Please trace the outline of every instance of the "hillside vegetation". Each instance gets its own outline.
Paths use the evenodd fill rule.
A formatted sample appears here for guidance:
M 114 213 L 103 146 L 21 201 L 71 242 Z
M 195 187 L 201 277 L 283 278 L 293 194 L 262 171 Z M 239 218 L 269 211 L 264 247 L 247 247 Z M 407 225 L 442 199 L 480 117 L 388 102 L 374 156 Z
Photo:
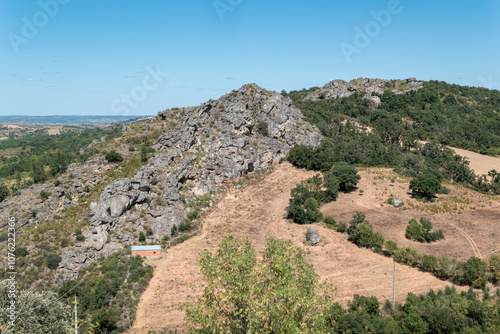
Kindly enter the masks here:
M 297 146 L 290 152 L 289 159 L 294 165 L 314 170 L 328 171 L 335 162 L 344 161 L 351 164 L 370 166 L 383 166 L 394 167 L 400 174 L 414 177 L 420 174 L 433 174 L 440 178 L 472 186 L 481 191 L 500 193 L 500 176 L 495 169 L 485 175 L 475 175 L 470 169 L 466 159 L 455 154 L 452 150 L 439 145 L 448 145 L 497 156 L 500 145 L 500 117 L 497 112 L 500 108 L 500 92 L 481 88 L 466 87 L 433 81 L 423 82 L 423 88 L 396 95 L 387 90 L 382 94 L 374 92 L 368 97 L 377 97 L 379 102 L 375 103 L 362 93 L 356 92 L 349 96 L 335 99 L 323 99 L 313 100 L 304 99 L 317 89 L 305 89 L 301 91 L 292 91 L 287 94 L 302 111 L 306 120 L 317 126 L 326 138 L 323 144 L 317 150 L 309 147 Z M 420 141 L 431 141 L 423 146 Z M 390 89 L 391 82 L 386 82 Z
M 497 214 L 500 174 L 494 169 L 483 175 L 475 175 L 466 159 L 454 153 L 447 145 L 494 156 L 500 153 L 499 92 L 431 81 L 358 79 L 350 83 L 335 81 L 323 86 L 280 94 L 250 84 L 196 107 L 167 109 L 143 123 L 109 128 L 0 141 L 0 279 L 8 278 L 6 258 L 15 252 L 19 295 L 29 303 L 57 302 L 60 321 L 49 324 L 42 307 L 31 310 L 23 331 L 36 333 L 38 326 L 54 333 L 68 333 L 72 321 L 69 306 L 76 295 L 79 300 L 79 328 L 81 333 L 122 333 L 132 327 L 140 332 L 186 326 L 185 315 L 177 306 L 195 301 L 200 289 L 193 291 L 187 288 L 191 282 L 202 279 L 196 259 L 205 248 L 213 252 L 225 234 L 252 238 L 250 262 L 257 256 L 259 263 L 249 276 L 265 273 L 265 278 L 284 273 L 268 271 L 267 263 L 274 263 L 271 250 L 262 262 L 257 254 L 267 243 L 282 255 L 278 266 L 286 266 L 289 249 L 300 259 L 295 265 L 308 270 L 307 278 L 332 278 L 338 295 L 322 295 L 329 305 L 316 302 L 307 314 L 294 307 L 294 330 L 387 333 L 434 333 L 440 327 L 445 332 L 496 332 L 500 323 L 498 297 L 489 292 L 499 284 L 499 256 L 487 257 L 498 251 L 496 224 L 484 220 L 472 236 L 486 240 L 488 245 L 479 250 L 463 224 L 468 218 L 477 220 Z M 286 332 L 287 300 L 280 300 L 271 320 L 261 319 L 265 312 L 249 317 L 250 323 L 237 313 L 238 330 L 258 323 L 263 332 L 271 332 L 270 323 Z M 240 307 L 244 311 L 273 307 L 269 299 L 257 299 L 285 288 L 290 298 L 303 292 L 265 283 L 249 295 L 251 308 Z M 159 262 L 130 257 L 130 245 L 162 244 L 167 253 Z M 393 267 L 392 254 L 397 262 L 399 289 L 396 308 L 380 302 L 393 292 L 389 277 Z M 303 224 L 323 221 L 315 226 L 323 240 L 316 248 L 305 244 Z M 405 229 L 412 218 L 421 219 L 424 212 L 439 215 L 421 231 L 416 224 L 405 239 Z M 386 167 L 381 184 L 392 182 L 392 190 L 378 189 L 372 171 L 360 168 Z M 0 331 L 8 333 L 4 302 L 7 286 L 0 285 Z M 16 219 L 16 250 L 8 245 L 7 222 L 11 216 Z M 404 198 L 404 207 L 396 212 L 382 205 L 394 197 L 390 190 Z M 476 215 L 463 212 L 474 210 L 472 201 L 464 195 L 468 191 L 482 197 L 481 211 Z M 205 300 L 189 312 L 205 312 L 204 321 L 221 315 L 206 308 Z M 286 157 L 297 169 L 286 163 L 266 177 L 262 176 Z M 475 256 L 463 244 L 462 237 L 467 237 Z M 483 292 L 465 291 L 471 286 L 481 288 Z M 307 303 L 310 293 L 301 296 L 300 303 Z M 189 320 L 196 323 L 199 315 L 191 313 Z M 452 284 L 465 284 L 434 293 Z M 209 279 L 218 280 L 217 273 L 210 272 Z M 241 187 L 250 180 L 256 180 L 247 188 Z M 294 278 L 283 274 L 290 285 Z M 216 333 L 218 328 L 202 327 Z M 231 269 L 222 265 L 213 270 Z

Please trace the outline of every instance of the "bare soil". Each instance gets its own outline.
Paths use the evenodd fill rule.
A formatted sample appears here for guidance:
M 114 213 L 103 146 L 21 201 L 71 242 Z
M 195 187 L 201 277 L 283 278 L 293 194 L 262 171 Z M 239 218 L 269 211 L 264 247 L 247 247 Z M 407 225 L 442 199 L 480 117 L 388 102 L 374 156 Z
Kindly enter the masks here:
M 200 234 L 168 250 L 162 259 L 149 261 L 155 267 L 155 273 L 148 287 L 141 297 L 134 326 L 128 333 L 144 333 L 165 328 L 185 328 L 184 313 L 178 309 L 180 304 L 194 299 L 199 293 L 199 287 L 189 288 L 190 284 L 203 281 L 196 261 L 205 249 L 214 251 L 224 235 L 229 233 L 250 239 L 258 252 L 263 251 L 267 239 L 272 237 L 290 240 L 303 249 L 307 261 L 312 264 L 322 279 L 329 279 L 337 289 L 336 300 L 345 306 L 354 294 L 376 296 L 381 302 L 392 299 L 392 285 L 393 263 L 392 259 L 376 254 L 370 250 L 358 247 L 347 241 L 347 236 L 324 227 L 320 224 L 313 224 L 323 240 L 318 246 L 305 245 L 304 238 L 308 226 L 291 223 L 284 218 L 285 208 L 288 204 L 291 189 L 300 181 L 316 174 L 295 168 L 286 163 L 279 166 L 270 174 L 252 181 L 242 188 L 229 190 L 218 204 L 214 205 L 203 220 L 203 227 Z M 470 240 L 463 233 L 471 237 L 483 255 L 499 246 L 500 231 L 494 223 L 498 221 L 500 205 L 498 199 L 485 196 L 490 201 L 484 202 L 484 196 L 450 185 L 452 192 L 449 196 L 457 196 L 457 201 L 462 200 L 459 196 L 471 196 L 470 203 L 461 203 L 455 211 L 453 201 L 442 201 L 434 203 L 420 203 L 407 192 L 409 180 L 399 178 L 389 169 L 360 170 L 361 179 L 358 190 L 347 194 L 341 194 L 337 201 L 322 207 L 322 213 L 332 215 L 336 220 L 348 222 L 356 211 L 365 212 L 369 221 L 388 239 L 396 241 L 399 246 L 411 246 L 423 252 L 439 255 L 445 254 L 457 258 L 464 259 L 475 254 Z M 451 283 L 440 280 L 429 274 L 407 266 L 396 264 L 397 301 L 403 302 L 407 292 L 424 293 L 432 289 L 442 289 Z M 436 227 L 444 230 L 446 239 L 432 244 L 421 244 L 404 239 L 404 230 L 410 218 L 429 217 Z M 401 198 L 406 204 L 400 209 L 384 204 L 390 193 Z M 449 213 L 430 214 L 434 206 L 438 208 L 445 205 Z M 394 186 L 389 185 L 394 177 Z M 359 189 L 364 189 L 361 196 Z M 458 287 L 459 291 L 466 288 Z
M 438 195 L 434 202 L 424 202 L 415 198 L 409 191 L 409 178 L 403 178 L 389 169 L 377 168 L 359 170 L 361 179 L 356 190 L 346 194 L 341 194 L 337 201 L 324 205 L 321 210 L 325 216 L 330 215 L 334 217 L 336 221 L 348 223 L 356 211 L 364 212 L 367 220 L 374 226 L 374 230 L 383 234 L 385 239 L 396 241 L 399 247 L 412 247 L 420 252 L 440 256 L 444 255 L 461 260 L 465 260 L 472 256 L 488 258 L 493 252 L 500 252 L 500 227 L 498 223 L 500 216 L 500 196 L 481 194 L 466 188 L 453 184 L 444 184 L 451 192 L 446 195 Z M 423 217 L 429 219 L 432 223 L 435 230 L 442 229 L 446 239 L 431 243 L 421 243 L 405 239 L 405 231 L 410 219 L 415 218 L 419 220 Z M 396 208 L 386 202 L 391 197 L 400 198 L 405 203 L 402 207 Z
M 454 150 L 457 154 L 466 158 L 470 161 L 469 167 L 474 170 L 476 175 L 481 175 L 486 174 L 490 171 L 494 169 L 500 171 L 500 157 L 495 157 L 484 155 L 477 153 L 457 148 L 449 147 Z

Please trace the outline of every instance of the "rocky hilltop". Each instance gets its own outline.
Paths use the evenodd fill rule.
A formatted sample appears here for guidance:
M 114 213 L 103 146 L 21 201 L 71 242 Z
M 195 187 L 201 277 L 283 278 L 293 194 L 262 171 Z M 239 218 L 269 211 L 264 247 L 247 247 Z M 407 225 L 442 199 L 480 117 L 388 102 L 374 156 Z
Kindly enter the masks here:
M 171 109 L 160 112 L 156 118 L 143 123 L 142 130 L 159 134 L 153 147 L 157 153 L 132 177 L 115 180 L 104 188 L 97 200 L 90 204 L 90 209 L 86 218 L 89 222 L 88 229 L 82 229 L 85 240 L 63 249 L 62 258 L 58 271 L 66 279 L 77 277 L 79 269 L 101 256 L 106 256 L 138 241 L 138 236 L 142 231 L 147 237 L 147 242 L 159 242 L 188 219 L 192 219 L 197 203 L 201 197 L 205 199 L 222 186 L 233 183 L 246 174 L 278 163 L 294 145 L 301 144 L 317 147 L 323 138 L 314 126 L 302 121 L 303 115 L 289 100 L 278 93 L 265 90 L 254 84 L 248 84 L 216 100 L 205 103 L 198 107 Z M 58 178 L 62 181 L 60 186 L 48 185 L 36 186 L 2 203 L 2 215 L 26 211 L 19 226 L 39 225 L 41 219 L 49 221 L 65 214 L 67 208 L 77 205 L 86 187 L 95 187 L 104 180 L 102 173 L 114 168 L 112 164 L 107 164 L 101 153 L 84 164 L 71 166 L 66 174 Z M 51 193 L 44 202 L 37 196 L 41 189 Z M 124 155 L 129 153 L 127 149 L 118 145 L 117 150 Z M 129 129 L 125 127 L 124 137 Z M 34 210 L 25 207 L 30 205 Z
M 388 91 L 394 94 L 402 94 L 411 91 L 416 91 L 423 87 L 423 82 L 418 81 L 414 78 L 410 78 L 403 80 L 390 80 L 363 78 L 358 78 L 347 82 L 343 80 L 334 80 L 328 83 L 323 87 L 311 93 L 303 99 L 308 100 L 336 99 L 350 96 L 355 93 L 359 93 L 364 94 L 364 98 L 368 99 L 377 107 L 381 101 L 379 97 L 373 94 L 384 94 L 384 92 Z

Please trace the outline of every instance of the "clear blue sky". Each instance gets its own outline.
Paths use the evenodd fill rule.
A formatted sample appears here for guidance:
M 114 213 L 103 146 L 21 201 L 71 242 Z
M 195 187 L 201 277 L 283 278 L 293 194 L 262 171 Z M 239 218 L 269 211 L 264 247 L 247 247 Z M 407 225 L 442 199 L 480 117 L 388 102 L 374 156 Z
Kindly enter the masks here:
M 500 89 L 500 0 L 469 1 L 391 0 L 318 0 L 314 1 L 248 0 L 135 0 L 1 0 L 0 8 L 0 115 L 153 115 L 166 108 L 196 105 L 252 82 L 271 90 L 292 90 L 324 84 L 333 79 L 349 80 L 358 77 L 435 79 L 459 84 Z

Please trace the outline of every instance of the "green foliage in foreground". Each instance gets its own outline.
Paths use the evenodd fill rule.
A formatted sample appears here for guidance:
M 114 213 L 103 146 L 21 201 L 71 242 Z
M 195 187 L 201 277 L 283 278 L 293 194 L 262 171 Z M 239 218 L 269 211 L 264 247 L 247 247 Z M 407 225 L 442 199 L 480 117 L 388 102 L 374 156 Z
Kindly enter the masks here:
M 458 294 L 453 287 L 448 287 L 443 291 L 431 292 L 419 296 L 409 293 L 404 304 L 396 304 L 395 308 L 387 301 L 382 308 L 377 298 L 357 295 L 350 301 L 346 310 L 333 301 L 334 290 L 329 284 L 318 284 L 318 277 L 311 266 L 305 262 L 299 249 L 288 241 L 269 239 L 262 261 L 258 261 L 255 251 L 248 241 L 226 236 L 215 253 L 205 252 L 199 260 L 204 279 L 202 295 L 194 302 L 183 305 L 191 333 L 374 333 L 378 334 L 393 333 L 494 333 L 500 332 L 500 292 L 493 298 L 485 289 L 483 300 L 478 299 L 476 293 L 472 290 Z M 354 220 L 358 223 L 364 216 L 358 215 Z M 357 228 L 366 224 L 362 221 Z
M 269 239 L 261 261 L 257 261 L 256 252 L 248 240 L 240 240 L 230 235 L 225 237 L 216 253 L 205 251 L 198 262 L 205 280 L 203 294 L 193 303 L 187 303 L 182 307 L 186 312 L 186 318 L 195 333 L 314 333 L 327 332 L 333 321 L 331 311 L 339 307 L 333 301 L 333 288 L 327 283 L 319 284 L 319 278 L 311 265 L 306 262 L 300 249 L 288 241 Z
M 12 299 L 8 296 L 11 292 L 8 281 L 6 280 L 0 282 L 0 332 L 7 334 L 49 333 L 54 334 L 67 334 L 71 333 L 71 309 L 70 304 L 60 301 L 55 293 L 48 291 L 34 292 L 22 290 L 17 292 L 15 309 L 17 318 L 15 322 L 15 327 L 9 326 L 11 320 L 8 316 L 11 312 L 8 308 Z

